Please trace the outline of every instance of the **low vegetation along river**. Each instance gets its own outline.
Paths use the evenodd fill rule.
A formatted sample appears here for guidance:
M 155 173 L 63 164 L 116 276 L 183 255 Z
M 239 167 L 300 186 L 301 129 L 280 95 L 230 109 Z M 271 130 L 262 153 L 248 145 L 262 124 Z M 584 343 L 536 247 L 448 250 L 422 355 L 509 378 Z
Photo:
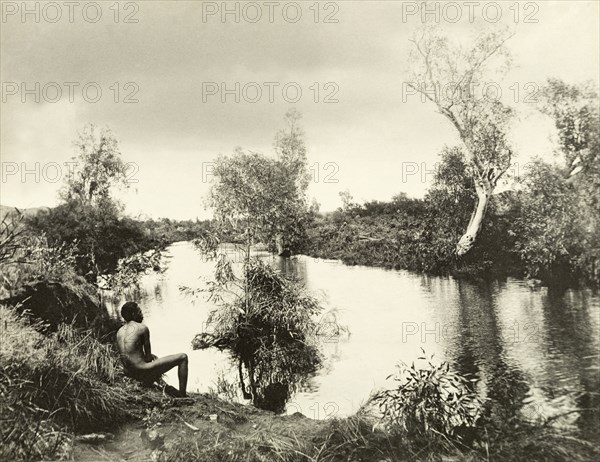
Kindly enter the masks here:
M 526 281 L 510 279 L 505 282 L 470 282 L 367 267 L 350 267 L 338 262 L 301 256 L 285 259 L 265 254 L 261 256 L 304 282 L 310 291 L 322 301 L 326 313 L 321 320 L 320 340 L 325 358 L 323 366 L 287 404 L 288 413 L 301 412 L 309 417 L 321 419 L 351 415 L 366 401 L 374 390 L 386 386 L 386 380 L 401 360 L 409 364 L 422 354 L 421 347 L 435 361 L 448 360 L 460 371 L 480 378 L 479 388 L 482 396 L 491 398 L 512 411 L 534 420 L 566 413 L 561 419 L 565 425 L 576 425 L 584 429 L 592 427 L 593 413 L 572 411 L 598 407 L 599 369 L 600 298 L 585 289 L 554 293 L 551 289 L 531 287 Z M 184 351 L 190 358 L 189 391 L 208 392 L 222 377 L 236 385 L 236 371 L 225 353 L 214 350 L 191 351 L 191 339 L 198 333 L 211 328 L 205 323 L 213 305 L 200 298 L 195 301 L 178 290 L 180 286 L 202 287 L 205 280 L 212 279 L 214 263 L 202 258 L 189 242 L 171 245 L 166 252 L 169 262 L 166 272 L 143 277 L 141 303 L 151 334 L 153 352 L 159 356 Z M 167 374 L 167 381 L 176 385 L 176 371 Z

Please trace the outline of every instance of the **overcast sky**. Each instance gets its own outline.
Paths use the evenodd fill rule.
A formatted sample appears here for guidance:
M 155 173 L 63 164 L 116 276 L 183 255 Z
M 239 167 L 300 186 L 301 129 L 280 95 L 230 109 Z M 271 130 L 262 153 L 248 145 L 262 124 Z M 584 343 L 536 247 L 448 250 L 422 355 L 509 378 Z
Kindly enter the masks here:
M 274 133 L 283 126 L 283 114 L 292 106 L 302 111 L 313 181 L 308 192 L 328 211 L 340 206 L 339 191 L 349 189 L 356 200 L 385 200 L 402 191 L 419 198 L 425 192 L 432 175 L 403 175 L 423 166 L 431 170 L 443 145 L 457 143 L 457 136 L 449 122 L 416 96 L 402 97 L 402 83 L 407 80 L 409 38 L 422 22 L 415 2 L 321 2 L 316 9 L 313 2 L 274 2 L 271 21 L 268 3 L 227 4 L 236 13 L 221 17 L 221 2 L 148 1 L 144 2 L 77 2 L 71 7 L 63 2 L 28 4 L 32 12 L 24 16 L 20 2 L 2 2 L 1 49 L 2 110 L 1 115 L 2 204 L 24 207 L 57 205 L 57 163 L 67 173 L 64 163 L 74 154 L 71 143 L 77 132 L 88 122 L 111 128 L 119 140 L 124 160 L 131 163 L 132 189 L 121 196 L 129 213 L 160 217 L 183 218 L 207 217 L 202 202 L 208 188 L 202 165 L 238 146 L 271 154 Z M 513 68 L 500 84 L 504 98 L 519 89 L 519 119 L 511 135 L 522 165 L 533 155 L 548 155 L 552 149 L 550 124 L 522 99 L 550 76 L 574 83 L 599 79 L 599 5 L 598 1 L 502 2 L 500 22 L 516 27 L 516 36 L 508 43 L 514 58 Z M 493 2 L 478 2 L 470 22 L 468 4 L 440 2 L 440 22 L 451 37 L 463 37 L 483 27 L 491 27 L 496 11 Z M 207 94 L 211 81 L 233 90 L 239 81 L 239 103 L 235 95 Z M 74 82 L 71 102 L 67 82 Z M 458 8 L 463 18 L 453 24 Z M 294 104 L 298 86 L 303 93 Z M 96 87 L 103 91 L 96 103 Z M 34 92 L 24 95 L 23 85 Z M 260 7 L 262 17 L 253 22 Z M 269 84 L 274 92 L 270 102 Z

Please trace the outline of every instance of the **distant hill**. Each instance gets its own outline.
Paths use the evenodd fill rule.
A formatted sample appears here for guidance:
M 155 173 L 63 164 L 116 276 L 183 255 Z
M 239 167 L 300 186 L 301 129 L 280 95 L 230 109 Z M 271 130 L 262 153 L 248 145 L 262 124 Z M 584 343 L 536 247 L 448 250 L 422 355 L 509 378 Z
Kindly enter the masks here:
M 21 212 L 26 216 L 33 216 L 37 215 L 40 211 L 45 210 L 49 210 L 49 207 L 35 207 L 33 208 L 17 209 Z M 16 208 L 11 206 L 1 205 L 0 203 L 0 220 L 4 219 L 5 216 L 12 213 L 16 213 Z

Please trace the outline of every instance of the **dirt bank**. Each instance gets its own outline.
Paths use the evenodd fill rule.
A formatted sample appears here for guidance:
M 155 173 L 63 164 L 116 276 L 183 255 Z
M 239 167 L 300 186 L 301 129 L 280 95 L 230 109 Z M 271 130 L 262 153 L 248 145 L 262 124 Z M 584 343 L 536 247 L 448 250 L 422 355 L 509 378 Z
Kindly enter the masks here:
M 280 416 L 248 406 L 226 402 L 205 394 L 191 394 L 188 399 L 171 398 L 157 389 L 152 391 L 140 389 L 139 401 L 130 405 L 137 407 L 138 419 L 123 425 L 113 435 L 102 433 L 85 438 L 81 436 L 74 441 L 73 456 L 76 461 L 96 462 L 100 460 L 155 461 L 180 460 L 277 460 L 277 454 L 290 453 L 319 439 L 319 435 L 328 426 L 328 422 L 312 420 L 298 413 L 290 416 Z M 307 460 L 300 453 L 297 460 Z

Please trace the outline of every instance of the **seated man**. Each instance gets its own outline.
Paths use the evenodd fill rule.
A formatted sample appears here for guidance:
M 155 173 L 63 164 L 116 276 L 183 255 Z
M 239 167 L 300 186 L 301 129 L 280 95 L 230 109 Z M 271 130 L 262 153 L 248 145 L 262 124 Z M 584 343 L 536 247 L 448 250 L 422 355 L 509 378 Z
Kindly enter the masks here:
M 179 393 L 181 397 L 185 398 L 188 374 L 188 357 L 184 353 L 158 358 L 151 353 L 149 328 L 142 323 L 143 315 L 137 303 L 127 302 L 122 307 L 121 314 L 126 322 L 117 333 L 117 344 L 125 370 L 125 374 L 144 383 L 152 383 L 159 379 L 161 375 L 174 367 L 178 365 Z

